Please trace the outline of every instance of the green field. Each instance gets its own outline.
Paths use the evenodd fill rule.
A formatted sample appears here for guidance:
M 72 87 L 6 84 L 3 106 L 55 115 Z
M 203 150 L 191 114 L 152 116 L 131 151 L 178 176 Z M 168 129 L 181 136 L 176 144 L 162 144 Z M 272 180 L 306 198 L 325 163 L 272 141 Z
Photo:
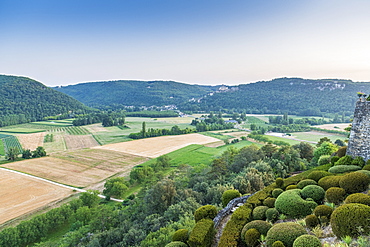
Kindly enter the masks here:
M 317 142 L 321 139 L 320 138 L 326 137 L 330 139 L 333 142 L 338 139 L 343 140 L 343 141 L 349 138 L 346 137 L 346 136 L 334 134 L 327 133 L 311 132 L 296 132 L 291 134 L 298 139 Z
M 242 125 L 243 128 L 250 128 L 250 125 L 253 124 L 257 125 L 258 126 L 267 126 L 266 121 L 268 124 L 268 117 L 264 116 L 259 117 L 251 116 L 247 116 L 247 119 Z

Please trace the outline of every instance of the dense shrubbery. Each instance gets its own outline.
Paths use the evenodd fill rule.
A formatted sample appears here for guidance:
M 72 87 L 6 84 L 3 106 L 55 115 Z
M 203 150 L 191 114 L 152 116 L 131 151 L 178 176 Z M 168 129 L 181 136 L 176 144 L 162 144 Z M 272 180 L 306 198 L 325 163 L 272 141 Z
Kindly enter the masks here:
M 318 181 L 318 185 L 322 187 L 325 190 L 327 190 L 332 187 L 339 187 L 339 182 L 341 178 L 341 176 L 327 176 L 322 178 Z
M 266 214 L 265 216 L 266 211 L 270 208 L 266 206 L 258 206 L 254 208 L 252 212 L 252 218 L 255 220 L 265 220 L 266 218 Z
M 186 243 L 189 237 L 189 231 L 186 229 L 180 229 L 176 231 L 172 237 L 172 240 L 173 242 L 178 241 Z
M 190 234 L 189 237 L 188 243 L 190 247 L 206 247 L 211 245 L 215 233 L 214 226 L 214 222 L 210 219 L 203 219 L 196 223 L 196 224 Z
M 166 245 L 165 247 L 188 247 L 188 245 L 183 242 L 179 241 L 176 241 L 172 242 Z
M 365 191 L 368 187 L 370 183 L 370 179 L 367 175 L 357 172 L 354 172 L 347 174 L 342 177 L 339 183 L 340 187 L 346 190 L 346 192 L 350 194 L 353 193 L 361 192 Z
M 269 223 L 265 221 L 261 220 L 253 220 L 245 225 L 242 230 L 241 233 L 242 240 L 244 240 L 244 236 L 245 232 L 249 230 L 250 229 L 254 229 L 258 230 L 258 232 L 262 235 L 266 236 L 268 231 L 271 227 L 272 225 Z
M 354 171 L 361 170 L 361 167 L 354 165 L 336 165 L 332 167 L 328 170 L 328 172 L 336 174 L 341 173 L 350 172 Z
M 277 198 L 280 194 L 284 192 L 285 191 L 279 188 L 277 188 L 272 191 L 272 196 L 275 198 Z
M 315 180 L 317 182 L 322 178 L 326 176 L 331 176 L 332 174 L 332 173 L 324 171 L 318 170 L 317 171 L 313 171 L 306 177 L 309 179 Z
M 320 224 L 320 222 L 317 216 L 312 214 L 311 215 L 307 215 L 305 218 L 305 222 L 307 227 L 312 228 L 313 228 Z
M 346 204 L 351 203 L 357 203 L 364 204 L 368 206 L 370 206 L 370 196 L 362 193 L 356 193 L 349 195 L 345 200 L 345 202 Z
M 229 190 L 225 191 L 222 195 L 222 201 L 223 207 L 226 207 L 229 202 L 233 199 L 241 196 L 242 195 L 238 192 L 240 191 L 234 190 Z
M 309 201 L 305 200 L 301 197 L 300 190 L 298 189 L 293 189 L 295 190 L 290 190 L 286 191 L 281 194 L 280 194 L 275 203 L 275 206 L 278 211 L 290 217 L 300 217 L 308 215 L 312 213 L 312 211 L 317 205 L 318 204 L 313 201 Z
M 273 223 L 278 219 L 279 215 L 279 211 L 275 208 L 269 208 L 266 212 L 266 220 L 269 222 Z
M 353 160 L 352 156 L 348 155 L 344 155 L 346 156 L 341 157 L 339 160 L 334 163 L 335 166 L 340 165 L 351 165 L 351 164 Z
M 320 241 L 316 236 L 305 234 L 300 236 L 294 241 L 293 246 L 294 247 L 321 247 L 322 245 Z
M 263 205 L 268 207 L 270 208 L 274 208 L 275 203 L 276 199 L 276 198 L 269 197 L 267 198 L 263 201 Z
M 304 199 L 311 198 L 316 202 L 319 203 L 324 199 L 325 195 L 325 190 L 319 186 L 317 185 L 308 185 L 301 190 L 301 195 Z
M 314 209 L 313 214 L 320 218 L 321 217 L 325 216 L 326 217 L 329 219 L 330 219 L 331 215 L 333 211 L 333 210 L 330 206 L 324 205 L 319 205 Z
M 268 247 L 271 247 L 272 245 L 275 241 L 279 241 L 283 242 L 284 246 L 287 247 L 292 247 L 295 240 L 297 238 L 302 235 L 307 234 L 306 230 L 300 225 L 296 223 L 290 222 L 285 222 L 287 223 L 283 223 L 275 224 L 268 232 L 266 238 L 266 242 Z
M 325 196 L 328 202 L 332 203 L 337 204 L 341 203 L 344 199 L 346 194 L 346 192 L 343 188 L 335 187 L 330 187 L 326 192 Z
M 217 214 L 217 210 L 215 206 L 211 205 L 206 205 L 197 209 L 194 214 L 195 221 L 197 222 L 203 219 L 209 219 L 213 220 L 216 216 Z
M 314 180 L 310 179 L 303 179 L 305 180 L 301 180 L 297 185 L 298 190 L 299 189 L 303 189 L 305 186 L 310 185 L 315 185 L 319 184 Z

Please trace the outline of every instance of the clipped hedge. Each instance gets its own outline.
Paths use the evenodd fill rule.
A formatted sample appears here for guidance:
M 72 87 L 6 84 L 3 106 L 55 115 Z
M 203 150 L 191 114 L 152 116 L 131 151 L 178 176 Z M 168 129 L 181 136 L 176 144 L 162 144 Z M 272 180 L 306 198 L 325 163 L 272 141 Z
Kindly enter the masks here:
M 343 165 L 351 165 L 351 164 L 353 160 L 353 159 L 350 155 L 346 155 L 342 157 L 338 160 L 338 161 L 334 163 L 334 166 Z
M 294 240 L 293 247 L 321 247 L 322 245 L 319 239 L 315 236 L 307 234 L 299 236 L 295 241 Z
M 276 198 L 283 192 L 284 192 L 284 190 L 280 188 L 277 188 L 272 191 L 272 195 L 275 199 Z
M 179 241 L 173 241 L 175 242 L 171 242 L 164 247 L 188 247 L 188 245 L 183 242 Z
M 352 165 L 337 165 L 332 167 L 328 170 L 331 174 L 332 173 L 336 174 L 349 172 L 361 170 L 362 168 L 360 166 Z
M 204 205 L 206 206 L 199 207 L 194 213 L 194 217 L 196 222 L 200 221 L 201 220 L 207 218 L 205 219 L 209 219 L 213 220 L 216 217 L 217 213 L 217 209 L 215 206 L 211 205 Z
M 339 182 L 341 178 L 341 176 L 327 176 L 322 178 L 318 181 L 318 185 L 324 189 L 325 190 L 327 190 L 332 187 L 339 187 Z
M 274 208 L 274 203 L 275 205 L 276 198 L 270 197 L 266 198 L 263 202 L 263 205 L 268 207 L 270 208 Z
M 272 222 L 273 223 L 277 220 L 278 220 L 280 214 L 278 210 L 275 208 L 269 208 L 266 212 L 266 219 L 268 222 Z
M 314 180 L 310 179 L 303 179 L 305 180 L 301 180 L 297 185 L 298 190 L 299 189 L 303 189 L 305 186 L 310 185 L 315 185 L 319 184 Z
M 268 231 L 272 226 L 271 224 L 265 221 L 261 220 L 254 220 L 246 224 L 243 228 L 241 232 L 241 237 L 244 242 L 244 236 L 247 231 L 251 229 L 256 229 L 262 235 L 266 236 Z
M 294 242 L 298 237 L 302 235 L 307 234 L 307 232 L 304 228 L 304 227 L 296 223 L 292 222 L 287 222 L 283 223 L 275 224 L 268 232 L 266 238 L 266 243 L 268 247 L 271 247 L 272 245 L 275 241 L 279 241 L 283 242 L 284 246 L 287 247 L 292 247 Z
M 355 193 L 350 195 L 345 199 L 345 203 L 347 204 L 352 203 L 358 203 L 363 204 L 369 206 L 370 206 L 370 196 L 362 193 Z M 369 223 L 370 225 L 370 222 Z
M 369 177 L 370 177 L 370 171 L 366 170 L 357 170 L 359 171 L 355 171 L 366 175 Z
M 310 172 L 307 177 L 309 179 L 315 180 L 317 182 L 322 178 L 324 177 L 334 175 L 331 173 L 326 171 L 316 170 L 311 172 Z
M 226 247 L 224 246 L 232 247 L 236 247 L 238 246 L 238 242 L 241 236 L 240 235 L 241 231 L 243 227 L 251 218 L 252 209 L 252 205 L 248 203 L 247 203 L 242 206 L 236 209 L 227 223 L 222 233 L 222 235 L 218 244 L 219 247 Z
M 321 187 L 317 185 L 308 185 L 301 190 L 301 195 L 304 199 L 311 198 L 316 202 L 318 203 L 322 201 L 325 197 L 325 190 Z
M 335 209 L 332 214 L 330 222 L 333 232 L 336 236 L 340 238 L 345 236 L 349 236 L 354 237 L 361 235 L 370 235 L 370 226 L 369 222 L 370 216 L 370 206 L 362 204 L 354 203 L 345 204 Z
M 346 192 L 343 188 L 335 187 L 331 187 L 326 191 L 325 196 L 328 202 L 332 203 L 337 204 L 341 203 L 344 199 L 346 194 Z
M 225 191 L 222 195 L 222 201 L 223 207 L 226 207 L 229 202 L 233 199 L 241 196 L 240 192 L 237 190 L 232 189 L 234 190 L 229 190 Z
M 291 190 L 299 188 L 297 186 L 297 185 L 290 185 L 286 187 L 286 190 Z
M 342 177 L 339 184 L 341 188 L 345 189 L 348 194 L 356 193 L 365 191 L 368 187 L 370 183 L 370 178 L 366 175 L 362 173 L 357 172 L 353 172 L 348 174 L 347 174 Z
M 252 228 L 252 229 L 247 230 L 244 235 L 244 241 L 248 247 L 256 247 L 259 243 L 259 241 L 261 234 L 257 229 Z
M 304 200 L 301 196 L 300 190 L 298 189 L 293 189 L 295 190 L 290 190 L 286 191 L 281 194 L 280 194 L 275 203 L 275 208 L 281 213 L 294 218 L 303 217 L 312 213 L 313 209 L 317 206 L 317 203 L 313 201 Z
M 305 218 L 305 222 L 307 227 L 312 228 L 313 228 L 320 224 L 320 222 L 317 216 L 315 215 L 307 215 Z
M 366 170 L 370 171 L 370 164 L 365 165 L 362 169 L 364 170 Z
M 266 211 L 270 208 L 267 206 L 258 206 L 254 208 L 252 212 L 252 216 L 253 220 L 265 220 L 266 218 L 266 214 L 265 216 Z
M 215 236 L 214 222 L 210 219 L 203 219 L 196 223 L 196 224 L 191 232 L 189 236 L 188 243 L 190 247 L 207 247 L 211 246 L 213 240 L 214 234 Z
M 275 241 L 272 245 L 271 247 L 284 247 L 286 246 L 282 243 L 284 242 L 279 241 Z
M 324 216 L 328 218 L 329 220 L 333 211 L 333 208 L 329 207 L 331 206 L 324 205 L 320 205 L 318 206 L 314 209 L 313 214 L 317 216 L 318 217 L 322 217 Z
M 173 243 L 174 242 L 178 241 L 186 243 L 188 241 L 189 237 L 189 231 L 186 229 L 181 229 L 177 230 L 174 234 L 172 238 Z

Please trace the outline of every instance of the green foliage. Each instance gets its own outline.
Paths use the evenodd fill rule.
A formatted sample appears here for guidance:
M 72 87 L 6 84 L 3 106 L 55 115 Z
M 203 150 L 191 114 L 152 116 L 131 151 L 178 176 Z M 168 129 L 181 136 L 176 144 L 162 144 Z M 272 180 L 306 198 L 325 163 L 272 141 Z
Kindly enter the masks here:
M 328 155 L 322 155 L 318 160 L 318 165 L 320 166 L 325 165 L 330 163 L 330 157 L 332 156 Z
M 332 156 L 330 160 L 330 163 L 333 165 L 341 158 L 337 156 Z
M 305 186 L 310 185 L 315 185 L 319 184 L 314 180 L 310 179 L 303 179 L 305 180 L 301 180 L 297 185 L 298 190 L 299 189 L 303 189 Z
M 283 223 L 275 224 L 268 232 L 266 238 L 266 243 L 268 247 L 271 247 L 272 245 L 275 241 L 279 241 L 283 242 L 284 246 L 288 247 L 292 247 L 295 240 L 297 238 L 302 235 L 307 234 L 306 230 L 300 225 L 296 223 L 290 222 L 285 222 L 287 223 Z
M 275 182 L 277 187 L 280 188 L 282 188 L 284 184 L 284 179 L 282 178 L 276 178 Z
M 354 158 L 351 164 L 352 165 L 356 165 L 362 167 L 364 167 L 365 163 L 364 159 L 362 158 L 364 157 L 358 156 Z
M 310 201 L 305 200 L 301 197 L 299 189 L 292 189 L 294 190 L 289 190 L 284 192 L 280 194 L 275 203 L 275 206 L 277 210 L 281 213 L 291 217 L 298 217 L 305 216 L 311 214 L 313 209 L 317 206 L 317 203 Z
M 215 234 L 214 226 L 214 222 L 210 219 L 203 219 L 196 223 L 196 224 L 190 234 L 189 237 L 188 243 L 190 247 L 208 247 L 211 245 L 213 238 Z
M 126 191 L 127 191 L 128 187 L 127 188 L 128 183 L 126 182 L 124 177 L 117 177 L 107 180 L 103 187 L 105 188 L 103 192 L 104 195 L 121 199 L 123 198 Z
M 174 241 L 170 243 L 165 246 L 166 247 L 187 247 L 188 245 L 183 242 L 179 241 Z
M 333 211 L 333 208 L 329 206 L 325 205 L 319 205 L 314 209 L 313 214 L 320 218 L 321 217 L 325 216 L 325 218 L 326 216 L 329 220 Z
M 349 236 L 354 237 L 361 235 L 366 235 L 370 234 L 370 226 L 369 222 L 370 216 L 370 206 L 362 204 L 354 203 L 345 204 L 336 208 L 332 214 L 330 222 L 332 227 L 333 232 L 336 236 L 340 238 L 345 236 Z
M 229 202 L 233 199 L 241 196 L 242 195 L 238 192 L 240 191 L 234 190 L 229 190 L 225 191 L 222 195 L 222 201 L 223 207 L 226 207 Z
M 15 161 L 18 157 L 19 153 L 19 149 L 16 147 L 12 147 L 8 148 L 8 149 L 6 153 L 5 158 L 10 161 Z
M 263 201 L 263 205 L 264 205 L 270 208 L 274 208 L 274 203 L 275 205 L 276 198 L 269 197 L 267 198 Z
M 346 204 L 351 203 L 357 203 L 364 204 L 368 206 L 370 206 L 370 196 L 362 193 L 356 193 L 349 195 L 345 200 L 345 202 Z
M 244 235 L 244 240 L 247 246 L 254 247 L 256 247 L 259 243 L 259 241 L 261 234 L 259 231 L 253 228 L 248 230 L 247 230 Z
M 244 242 L 245 233 L 249 230 L 252 229 L 256 229 L 260 234 L 266 236 L 268 231 L 271 227 L 271 224 L 265 221 L 261 220 L 254 220 L 250 222 L 246 224 L 245 224 L 241 232 L 241 237 Z
M 38 146 L 40 147 L 37 147 L 35 151 L 32 151 L 32 158 L 37 158 L 46 156 L 46 152 L 42 146 Z
M 294 241 L 293 246 L 294 247 L 321 247 L 322 245 L 320 241 L 316 236 L 305 234 L 300 236 Z
M 186 243 L 189 238 L 189 231 L 186 229 L 180 229 L 176 231 L 172 237 L 172 240 L 173 242 L 178 241 Z
M 315 228 L 318 224 L 319 226 L 320 222 L 317 216 L 312 214 L 311 215 L 307 215 L 305 218 L 305 222 L 306 226 L 310 228 Z
M 316 148 L 314 152 L 314 156 L 315 162 L 318 162 L 319 158 L 324 155 L 330 155 L 338 150 L 338 147 L 334 144 L 329 142 L 325 142 L 321 144 L 320 147 Z
M 213 220 L 216 216 L 217 214 L 217 210 L 215 206 L 211 205 L 206 205 L 197 209 L 194 214 L 195 221 L 197 222 L 203 219 L 209 219 Z
M 350 194 L 353 193 L 361 192 L 365 191 L 368 187 L 370 183 L 370 179 L 367 175 L 357 172 L 353 172 L 342 176 L 342 177 L 339 183 L 340 187 L 346 190 L 346 192 Z
M 299 188 L 297 186 L 297 185 L 290 185 L 286 187 L 286 190 L 291 190 Z
M 270 246 L 273 247 L 285 247 L 284 243 L 280 241 L 276 241 Z
M 317 182 L 322 178 L 326 176 L 328 176 L 332 175 L 332 173 L 325 171 L 319 170 L 315 170 L 311 172 L 310 172 L 307 177 L 309 179 L 315 180 Z
M 321 187 L 317 185 L 308 185 L 301 190 L 301 195 L 304 199 L 311 198 L 316 202 L 318 203 L 322 201 L 325 197 L 325 190 Z
M 318 181 L 318 185 L 322 187 L 325 190 L 327 190 L 332 187 L 339 187 L 339 182 L 341 178 L 341 176 L 327 176 L 322 178 Z
M 266 220 L 269 222 L 274 223 L 279 217 L 279 211 L 275 208 L 268 208 L 270 209 L 266 210 Z
M 370 164 L 367 164 L 361 169 L 370 171 Z
M 272 191 L 272 195 L 275 199 L 276 198 L 283 192 L 285 191 L 279 188 L 277 188 Z
M 80 197 L 79 197 L 82 202 L 83 207 L 84 206 L 88 206 L 90 208 L 94 207 L 98 205 L 100 201 L 99 195 L 99 191 L 95 190 L 89 190 L 86 192 L 81 193 Z
M 366 170 L 359 170 L 355 172 L 361 173 L 367 175 L 370 179 L 370 171 Z
M 338 161 L 334 163 L 335 166 L 340 165 L 351 165 L 353 161 L 353 160 L 352 156 L 348 155 L 344 155 L 346 156 L 341 157 Z
M 265 214 L 267 210 L 270 207 L 264 206 L 258 206 L 254 208 L 252 212 L 252 216 L 253 220 L 265 220 L 266 218 Z
M 335 187 L 331 187 L 326 191 L 325 196 L 328 202 L 332 203 L 337 204 L 341 203 L 344 199 L 346 194 L 346 192 L 343 188 Z
M 27 159 L 28 159 L 32 158 L 32 154 L 30 150 L 31 149 L 24 149 L 22 153 L 22 158 Z
M 300 142 L 300 144 L 293 145 L 292 147 L 298 150 L 299 150 L 300 156 L 300 157 L 305 159 L 310 162 L 313 157 L 314 147 L 313 149 L 312 145 L 306 142 Z
M 44 137 L 44 143 L 47 142 L 53 142 L 54 138 L 54 135 L 52 134 L 46 134 Z

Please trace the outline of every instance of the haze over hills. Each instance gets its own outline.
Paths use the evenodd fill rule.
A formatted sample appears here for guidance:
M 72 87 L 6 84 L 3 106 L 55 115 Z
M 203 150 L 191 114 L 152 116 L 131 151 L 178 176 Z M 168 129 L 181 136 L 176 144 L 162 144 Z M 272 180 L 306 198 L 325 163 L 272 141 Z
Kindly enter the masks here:
M 102 109 L 113 108 L 118 108 L 122 106 L 151 106 L 176 105 L 180 110 L 195 111 L 234 111 L 250 113 L 275 113 L 280 114 L 286 112 L 290 114 L 313 115 L 319 116 L 326 113 L 335 113 L 351 115 L 353 111 L 355 102 L 357 100 L 356 91 L 370 92 L 370 82 L 354 82 L 350 80 L 332 79 L 324 79 L 316 80 L 296 78 L 280 78 L 269 81 L 264 81 L 236 86 L 208 86 L 192 85 L 170 81 L 156 81 L 152 82 L 138 81 L 123 81 L 95 82 L 59 87 L 55 89 L 71 96 L 89 106 Z

